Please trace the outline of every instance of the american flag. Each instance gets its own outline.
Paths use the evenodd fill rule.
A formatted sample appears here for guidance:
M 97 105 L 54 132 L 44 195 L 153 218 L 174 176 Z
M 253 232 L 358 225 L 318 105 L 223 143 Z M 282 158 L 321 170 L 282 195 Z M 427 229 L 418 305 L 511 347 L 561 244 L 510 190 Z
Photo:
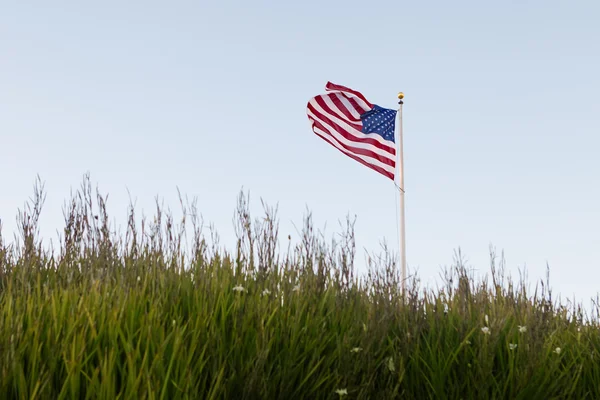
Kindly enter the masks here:
M 371 103 L 359 92 L 346 87 L 328 82 L 325 88 L 327 93 L 316 96 L 310 99 L 307 105 L 307 115 L 314 133 L 351 158 L 393 180 L 395 176 L 396 154 L 395 138 L 394 134 L 395 126 L 396 110 L 387 109 Z

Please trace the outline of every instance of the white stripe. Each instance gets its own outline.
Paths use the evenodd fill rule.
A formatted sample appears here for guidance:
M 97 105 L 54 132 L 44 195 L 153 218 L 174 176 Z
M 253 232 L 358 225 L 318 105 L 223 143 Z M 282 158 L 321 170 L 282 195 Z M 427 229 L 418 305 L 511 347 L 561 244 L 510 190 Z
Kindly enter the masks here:
M 349 119 L 337 105 L 333 101 L 330 96 L 322 96 L 323 101 L 342 119 L 347 122 Z M 348 103 L 341 105 L 349 111 L 356 120 L 350 122 L 357 123 L 362 123 L 360 116 L 355 110 L 345 97 L 341 96 L 339 93 L 334 94 L 340 101 Z
M 363 109 L 365 112 L 371 109 L 371 107 L 363 100 L 359 97 L 356 96 L 351 93 L 347 92 L 340 92 L 345 96 L 350 97 L 357 101 L 358 105 L 363 108 Z
M 346 154 L 350 154 L 356 157 L 361 159 L 371 165 L 374 165 L 381 168 L 395 176 L 395 167 L 390 166 L 382 163 L 378 160 L 370 157 L 359 154 L 354 153 L 346 149 L 334 140 L 333 140 L 328 132 L 325 132 L 319 128 L 313 125 L 313 129 L 315 133 L 322 138 L 342 152 Z
M 339 141 L 345 145 L 350 147 L 354 147 L 364 149 L 370 151 L 390 160 L 395 162 L 396 156 L 385 150 L 379 148 L 371 144 L 366 143 L 358 141 L 357 142 L 349 140 L 337 132 L 334 127 L 322 120 L 319 116 L 315 114 L 309 109 L 307 111 L 309 116 L 323 125 L 331 129 L 331 135 L 335 137 Z M 353 131 L 359 133 L 354 128 Z
M 352 98 L 356 100 L 359 106 L 362 107 L 365 112 L 371 109 L 371 107 L 363 100 L 361 98 L 350 92 L 345 91 L 341 90 L 336 90 L 328 89 L 326 88 L 327 92 L 329 93 L 333 93 L 342 94 L 342 97 Z
M 329 95 L 322 95 L 324 96 L 319 96 L 329 107 L 339 118 L 347 122 L 348 118 L 339 107 L 337 107 Z M 352 122 L 357 124 L 361 123 L 360 120 L 360 115 L 356 116 L 357 121 L 352 121 Z M 344 98 L 338 94 L 334 94 L 334 96 L 336 96 L 340 98 Z M 353 108 L 347 111 L 351 112 Z M 356 112 L 355 111 L 352 115 L 356 114 Z M 311 104 L 315 105 L 317 104 L 313 103 Z M 344 99 L 347 101 L 345 98 Z
M 346 97 L 355 99 L 360 107 L 362 107 L 365 112 L 371 109 L 370 105 L 369 104 L 353 93 L 342 90 L 338 90 L 328 89 L 326 86 L 326 91 L 330 93 L 339 93 Z
M 352 116 L 359 120 L 360 120 L 360 116 L 361 114 L 356 111 L 354 106 L 352 106 L 352 105 L 346 97 L 338 93 L 334 94 L 350 112 Z
M 367 134 L 363 132 L 357 130 L 348 124 L 346 120 L 336 117 L 336 116 L 324 111 L 321 106 L 317 103 L 314 98 L 310 100 L 310 104 L 323 115 L 327 115 L 331 120 L 335 122 L 339 125 L 345 130 L 350 131 L 352 135 L 357 137 L 358 140 L 363 140 L 361 139 L 368 138 L 373 139 L 384 145 L 394 148 L 396 147 L 395 143 L 391 141 L 386 140 L 380 135 L 375 133 L 371 133 Z M 308 108 L 307 111 L 311 111 Z

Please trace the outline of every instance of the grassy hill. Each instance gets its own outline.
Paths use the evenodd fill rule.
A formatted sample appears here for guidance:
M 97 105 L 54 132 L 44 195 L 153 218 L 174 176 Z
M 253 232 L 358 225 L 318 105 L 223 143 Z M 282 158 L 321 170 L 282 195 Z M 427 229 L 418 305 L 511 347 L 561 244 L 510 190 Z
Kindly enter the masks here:
M 350 219 L 336 242 L 326 240 L 313 231 L 310 216 L 305 219 L 301 241 L 278 250 L 276 211 L 267 207 L 264 217 L 252 220 L 245 197 L 240 196 L 238 207 L 238 247 L 227 253 L 206 241 L 195 205 L 183 203 L 185 219 L 177 223 L 159 208 L 153 220 L 138 220 L 132 207 L 125 233 L 111 232 L 103 197 L 94 195 L 86 182 L 69 203 L 61 242 L 55 249 L 43 247 L 37 234 L 37 225 L 44 194 L 38 185 L 29 207 L 19 214 L 21 240 L 10 244 L 0 238 L 0 391 L 2 399 L 80 399 L 340 399 L 600 399 L 600 333 L 596 318 L 587 317 L 578 305 L 567 308 L 555 302 L 544 281 L 528 294 L 526 282 L 513 283 L 494 261 L 491 266 L 492 286 L 473 278 L 459 260 L 445 272 L 445 286 L 434 291 L 420 288 L 418 278 L 412 276 L 406 294 L 400 291 L 400 277 L 389 251 L 371 258 L 368 274 L 359 278 L 354 271 L 354 241 Z

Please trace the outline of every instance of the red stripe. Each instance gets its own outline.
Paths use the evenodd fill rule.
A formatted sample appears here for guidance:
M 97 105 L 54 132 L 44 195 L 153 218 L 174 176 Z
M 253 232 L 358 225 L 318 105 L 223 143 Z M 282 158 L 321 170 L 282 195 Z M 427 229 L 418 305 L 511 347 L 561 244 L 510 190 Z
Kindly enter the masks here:
M 362 159 L 352 154 L 345 153 L 335 146 L 328 140 L 323 136 L 317 132 L 314 133 L 339 151 L 343 154 L 349 157 L 371 169 L 387 177 L 392 180 L 394 180 L 394 174 L 378 166 L 370 164 Z M 310 120 L 314 123 L 317 121 Z M 329 138 L 333 138 L 332 136 L 328 136 Z M 314 127 L 313 130 L 314 132 Z
M 313 125 L 331 135 L 331 138 L 337 142 L 340 146 L 353 153 L 361 155 L 378 160 L 382 163 L 388 165 L 393 168 L 395 168 L 395 162 L 394 158 L 388 158 L 384 156 L 367 149 L 360 148 L 349 146 L 343 143 L 331 134 L 331 128 L 339 132 L 338 127 L 336 126 L 325 126 L 318 121 L 311 118 Z
M 324 111 L 330 116 L 334 116 L 343 119 L 338 116 L 327 104 L 324 99 L 324 96 L 318 96 L 314 98 L 315 100 Z M 362 131 L 362 122 L 357 123 L 350 120 L 345 120 L 346 123 L 358 131 Z
M 360 122 L 360 118 L 357 118 L 353 116 L 353 115 L 348 108 L 342 101 L 340 98 L 341 94 L 335 93 L 331 93 L 333 94 L 328 94 L 327 96 L 336 106 L 344 115 L 348 120 L 353 121 Z
M 351 141 L 356 142 L 360 141 L 361 142 L 372 145 L 395 156 L 396 155 L 396 151 L 395 147 L 383 144 L 380 142 L 374 139 L 366 137 L 364 138 L 358 138 L 350 133 L 349 131 L 343 128 L 333 121 L 328 117 L 332 112 L 322 100 L 317 96 L 315 100 L 323 109 L 327 114 L 324 114 L 317 110 L 314 106 L 309 103 L 307 107 L 328 125 L 336 127 L 336 131 L 342 135 L 342 136 Z M 361 132 L 362 127 L 356 130 Z M 353 124 L 349 123 L 349 125 L 354 126 Z
M 326 90 L 347 92 L 352 94 L 358 97 L 364 101 L 370 107 L 368 108 L 373 108 L 373 105 L 367 100 L 363 94 L 359 92 L 344 86 L 331 83 L 332 82 L 327 82 L 326 86 Z
M 361 106 L 360 106 L 355 98 L 344 95 L 346 96 L 350 103 L 355 109 L 361 115 L 370 110 L 371 109 L 365 109 Z

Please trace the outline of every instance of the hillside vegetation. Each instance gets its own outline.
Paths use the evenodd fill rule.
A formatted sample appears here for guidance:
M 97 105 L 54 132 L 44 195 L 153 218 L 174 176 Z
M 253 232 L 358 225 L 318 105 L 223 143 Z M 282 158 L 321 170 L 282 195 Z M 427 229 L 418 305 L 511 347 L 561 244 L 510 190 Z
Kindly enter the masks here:
M 64 228 L 56 245 L 48 245 L 38 236 L 38 222 L 44 198 L 44 187 L 38 183 L 28 207 L 19 212 L 19 240 L 0 239 L 0 394 L 5 399 L 449 399 L 600 399 L 600 336 L 597 307 L 587 316 L 578 305 L 564 306 L 554 300 L 546 282 L 537 283 L 531 293 L 524 279 L 516 283 L 504 275 L 504 264 L 492 254 L 489 280 L 476 280 L 457 256 L 453 266 L 443 271 L 444 285 L 434 290 L 422 288 L 417 277 L 412 275 L 403 294 L 394 256 L 384 248 L 380 254 L 369 256 L 365 274 L 355 272 L 353 220 L 347 219 L 334 239 L 326 239 L 313 228 L 310 214 L 305 217 L 298 244 L 289 239 L 280 244 L 276 209 L 266 206 L 263 217 L 251 218 L 247 198 L 241 193 L 235 215 L 239 244 L 228 252 L 220 248 L 215 231 L 204 226 L 194 202 L 181 201 L 183 218 L 177 221 L 159 206 L 151 219 L 138 218 L 132 206 L 123 232 L 116 232 L 109 222 L 104 197 L 94 192 L 87 177 L 79 190 L 66 204 Z

